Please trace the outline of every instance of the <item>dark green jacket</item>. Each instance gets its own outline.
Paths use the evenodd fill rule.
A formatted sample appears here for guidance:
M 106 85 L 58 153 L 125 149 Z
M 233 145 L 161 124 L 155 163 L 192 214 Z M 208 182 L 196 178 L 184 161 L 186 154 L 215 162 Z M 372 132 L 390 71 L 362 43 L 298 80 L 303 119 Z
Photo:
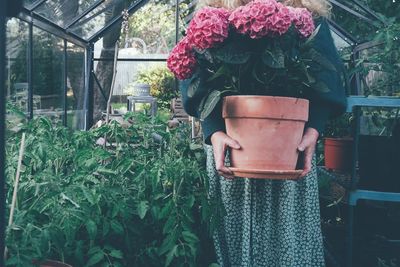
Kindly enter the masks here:
M 311 67 L 315 78 L 328 86 L 330 92 L 321 92 L 315 93 L 309 97 L 310 102 L 309 119 L 306 126 L 314 128 L 320 133 L 324 130 L 325 124 L 328 119 L 335 117 L 343 113 L 346 107 L 346 100 L 344 80 L 344 67 L 333 41 L 328 24 L 326 19 L 320 19 L 315 23 L 321 25 L 320 30 L 313 41 L 313 45 L 316 50 L 327 58 L 336 67 L 337 71 Z M 217 131 L 225 131 L 225 124 L 222 115 L 222 103 L 219 103 L 212 113 L 205 119 L 201 122 L 202 126 L 205 143 L 210 144 L 210 138 L 213 133 Z M 190 78 L 181 82 L 180 86 L 184 108 L 188 114 L 195 117 L 199 117 L 198 108 L 203 95 L 199 94 L 192 97 L 188 97 L 187 90 L 191 80 Z M 197 74 L 201 77 L 203 74 L 200 69 Z M 201 82 L 207 79 L 200 79 Z

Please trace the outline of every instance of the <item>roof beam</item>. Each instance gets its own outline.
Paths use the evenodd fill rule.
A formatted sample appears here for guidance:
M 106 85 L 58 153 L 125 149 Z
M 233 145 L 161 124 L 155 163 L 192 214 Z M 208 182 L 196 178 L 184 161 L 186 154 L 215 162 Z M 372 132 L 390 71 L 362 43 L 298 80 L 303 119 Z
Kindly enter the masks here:
M 34 3 L 28 8 L 26 8 L 30 10 L 28 11 L 32 11 L 39 7 L 40 5 L 47 1 L 48 0 L 42 0 L 38 1 Z
M 122 14 L 120 14 L 111 21 L 88 40 L 89 42 L 90 43 L 95 42 L 97 41 L 107 33 L 110 28 L 116 24 L 122 21 Z M 130 15 L 135 12 L 149 1 L 150 0 L 139 0 L 134 3 L 128 8 L 128 12 Z
M 355 11 L 349 7 L 335 0 L 330 0 L 331 3 L 338 7 L 359 18 L 364 20 L 369 23 L 369 24 L 374 25 L 374 21 L 368 18 L 356 11 Z
M 104 2 L 106 0 L 98 0 L 89 7 L 81 14 L 80 15 L 75 17 L 71 22 L 67 24 L 65 28 L 68 29 L 80 20 L 85 16 L 91 12 L 92 10 L 96 8 Z
M 26 13 L 30 11 L 27 9 L 23 8 L 23 12 L 21 12 L 18 16 L 19 19 L 28 23 L 32 23 L 35 26 L 45 31 L 55 35 L 77 45 L 82 47 L 86 47 L 88 46 L 88 42 L 73 33 L 69 32 L 57 25 L 40 16 L 33 13 L 29 14 Z

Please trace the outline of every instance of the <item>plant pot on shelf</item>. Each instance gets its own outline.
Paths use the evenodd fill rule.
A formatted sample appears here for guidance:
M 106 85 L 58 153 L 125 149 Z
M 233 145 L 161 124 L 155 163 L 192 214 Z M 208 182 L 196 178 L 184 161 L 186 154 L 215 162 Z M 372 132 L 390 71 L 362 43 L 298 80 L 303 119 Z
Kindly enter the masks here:
M 342 138 L 324 138 L 324 149 L 325 167 L 330 170 L 341 172 L 347 172 L 351 171 L 352 164 L 353 146 L 353 139 L 350 137 L 346 137 Z
M 223 101 L 223 118 L 225 119 L 226 129 L 228 135 L 239 142 L 241 149 L 237 150 L 231 150 L 231 169 L 235 176 L 253 178 L 290 179 L 298 178 L 303 170 L 295 170 L 298 157 L 298 152 L 297 148 L 301 141 L 304 130 L 305 123 L 308 119 L 308 100 L 296 98 L 264 96 L 226 96 Z

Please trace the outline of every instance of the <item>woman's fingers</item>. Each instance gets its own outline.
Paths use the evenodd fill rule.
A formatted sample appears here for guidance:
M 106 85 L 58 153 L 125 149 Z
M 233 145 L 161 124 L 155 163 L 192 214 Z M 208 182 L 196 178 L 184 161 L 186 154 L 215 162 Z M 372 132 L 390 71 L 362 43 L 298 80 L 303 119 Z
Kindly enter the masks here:
M 304 134 L 301 142 L 298 147 L 298 151 L 303 152 L 303 171 L 300 176 L 300 177 L 304 177 L 305 176 L 311 171 L 312 165 L 312 160 L 315 150 L 316 145 L 318 138 L 318 133 L 315 129 L 311 128 L 307 128 Z
M 226 151 L 228 147 L 235 149 L 240 149 L 240 147 L 239 143 L 231 138 L 223 132 L 217 132 L 212 135 L 211 140 L 213 147 L 214 151 L 214 155 L 216 168 L 219 174 L 227 178 L 232 178 L 234 177 L 232 172 L 229 168 L 225 166 L 225 159 Z

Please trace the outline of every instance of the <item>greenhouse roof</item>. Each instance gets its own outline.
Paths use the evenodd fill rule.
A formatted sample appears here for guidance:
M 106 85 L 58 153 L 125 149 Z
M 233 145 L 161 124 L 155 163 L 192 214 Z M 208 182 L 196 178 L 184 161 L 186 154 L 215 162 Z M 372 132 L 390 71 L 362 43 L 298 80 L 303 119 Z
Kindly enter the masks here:
M 68 36 L 78 42 L 87 43 L 94 41 L 100 37 L 111 27 L 115 24 L 121 22 L 122 18 L 122 13 L 118 12 L 114 12 L 114 9 L 121 10 L 126 9 L 131 14 L 149 1 L 145 0 L 57 0 L 24 0 L 23 9 L 23 13 L 20 18 L 26 20 L 31 20 L 34 25 L 51 32 L 55 32 L 67 39 Z
M 131 14 L 147 3 L 149 0 L 24 0 L 23 12 L 20 16 L 21 19 L 33 22 L 34 25 L 50 32 L 55 33 L 68 40 L 83 45 L 96 41 L 100 38 L 114 25 L 122 21 L 123 13 L 115 11 L 126 9 Z M 335 16 L 331 19 L 332 28 L 336 34 L 335 36 L 341 38 L 346 42 L 350 44 L 359 44 L 368 40 L 368 36 L 372 31 L 376 31 L 381 26 L 385 24 L 385 21 L 366 6 L 362 1 L 356 0 L 347 1 L 345 0 L 329 0 L 332 4 Z M 187 8 L 190 9 L 197 3 L 197 0 L 158 0 L 161 2 L 167 2 L 172 6 L 176 6 L 176 2 L 187 3 Z M 193 14 L 184 10 L 179 10 L 184 23 L 188 22 Z M 346 23 L 350 20 L 354 21 L 358 23 Z M 350 29 L 348 25 L 354 26 Z

